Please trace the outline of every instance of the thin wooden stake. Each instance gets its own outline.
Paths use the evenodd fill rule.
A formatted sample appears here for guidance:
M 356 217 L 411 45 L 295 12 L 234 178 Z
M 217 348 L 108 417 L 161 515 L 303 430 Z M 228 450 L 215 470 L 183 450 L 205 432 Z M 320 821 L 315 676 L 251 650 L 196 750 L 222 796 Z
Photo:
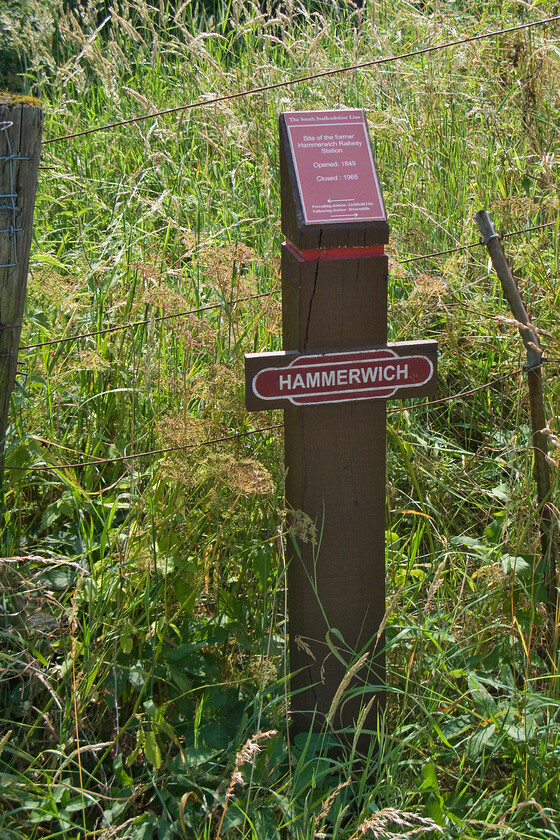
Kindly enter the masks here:
M 557 592 L 557 580 L 555 538 L 555 518 L 553 509 L 550 503 L 550 477 L 547 460 L 548 454 L 547 423 L 545 415 L 541 372 L 542 368 L 543 354 L 537 330 L 532 323 L 515 280 L 506 259 L 504 251 L 488 211 L 482 210 L 476 214 L 476 220 L 504 293 L 513 315 L 517 321 L 520 334 L 527 351 L 527 369 L 534 454 L 534 473 L 537 486 L 538 506 L 540 514 L 540 533 L 542 554 L 547 568 L 546 579 L 549 614 L 556 626 Z
M 30 98 L 0 94 L 0 485 L 2 480 L 4 443 L 7 426 L 10 396 L 14 386 L 17 369 L 18 353 L 25 299 L 35 197 L 37 187 L 42 131 L 42 111 L 39 102 Z

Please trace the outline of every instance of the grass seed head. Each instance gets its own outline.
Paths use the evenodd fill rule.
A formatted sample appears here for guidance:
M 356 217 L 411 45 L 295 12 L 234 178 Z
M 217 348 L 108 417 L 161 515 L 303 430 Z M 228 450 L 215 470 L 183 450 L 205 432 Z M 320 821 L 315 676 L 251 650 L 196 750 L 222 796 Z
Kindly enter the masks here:
M 423 817 L 417 814 L 388 807 L 377 812 L 362 823 L 352 837 L 357 837 L 360 833 L 365 834 L 369 831 L 373 832 L 375 838 L 381 838 L 385 840 L 410 840 L 422 834 L 427 834 L 433 831 L 443 833 L 442 828 L 430 818 Z M 399 827 L 396 831 L 394 827 Z
M 263 732 L 259 731 L 253 736 L 247 740 L 242 748 L 236 755 L 236 768 L 248 763 L 252 763 L 255 757 L 262 749 L 259 745 L 259 741 L 268 739 L 278 734 L 276 730 L 271 730 Z

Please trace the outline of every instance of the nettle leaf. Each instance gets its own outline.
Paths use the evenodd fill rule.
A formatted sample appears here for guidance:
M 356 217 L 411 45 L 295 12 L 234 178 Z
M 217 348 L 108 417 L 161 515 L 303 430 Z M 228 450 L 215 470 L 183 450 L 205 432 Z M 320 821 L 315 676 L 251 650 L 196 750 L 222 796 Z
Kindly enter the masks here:
M 486 538 L 489 542 L 494 544 L 499 543 L 502 530 L 505 522 L 506 512 L 504 511 L 500 511 L 495 514 L 494 520 L 486 527 L 484 532 Z
M 507 554 L 502 554 L 501 561 L 502 568 L 505 574 L 512 574 L 514 573 L 521 577 L 526 577 L 531 575 L 532 571 L 531 565 L 523 558 L 519 556 L 514 556 Z
M 120 639 L 120 643 L 121 649 L 124 654 L 129 654 L 132 652 L 134 639 L 133 640 L 133 636 L 128 633 L 121 635 Z
M 128 805 L 132 790 L 129 790 L 127 796 L 122 801 L 118 801 L 108 808 L 103 811 L 103 825 L 107 827 L 114 824 L 124 812 Z
M 503 718 L 502 731 L 512 740 L 518 742 L 527 742 L 534 738 L 538 727 L 534 715 L 527 708 L 522 712 L 508 710 Z
M 202 727 L 200 731 L 199 736 L 204 746 L 212 749 L 216 751 L 226 749 L 230 741 L 230 736 L 223 726 L 215 722 L 210 722 Z
M 273 550 L 269 544 L 259 546 L 256 550 L 251 553 L 251 568 L 254 575 L 263 590 L 266 588 L 271 574 Z
M 156 816 L 152 814 L 143 815 L 138 822 L 134 824 L 128 836 L 128 840 L 153 840 L 155 830 L 158 822 Z
M 434 821 L 437 825 L 442 826 L 445 824 L 444 808 L 444 801 L 440 794 L 430 793 L 427 797 L 425 803 L 424 802 L 423 814 Z
M 422 767 L 423 782 L 421 784 L 419 789 L 426 791 L 439 791 L 439 786 L 435 766 L 433 762 L 427 762 Z
M 51 528 L 61 516 L 61 512 L 57 505 L 49 505 L 44 512 L 41 520 L 40 529 L 41 532 L 44 532 Z
M 251 817 L 251 821 L 255 828 L 256 836 L 261 840 L 275 840 L 281 836 L 279 830 L 279 821 L 277 815 L 272 807 L 264 807 L 261 802 L 259 806 L 252 809 Z
M 504 726 L 503 730 L 506 735 L 514 741 L 521 743 L 528 741 L 530 736 L 529 731 L 531 728 L 530 726 L 528 730 L 525 726 L 515 725 L 511 724 Z
M 162 763 L 162 758 L 161 751 L 155 734 L 153 731 L 149 731 L 145 734 L 145 738 L 143 748 L 145 756 L 148 761 L 156 770 L 160 768 Z
M 467 751 L 468 757 L 472 760 L 478 760 L 482 755 L 495 747 L 497 740 L 496 731 L 496 727 L 493 723 L 480 728 L 468 739 L 467 746 Z
M 458 536 L 450 538 L 450 545 L 457 546 L 462 546 L 482 550 L 486 550 L 486 546 L 478 539 L 465 536 Z
M 217 662 L 217 657 L 212 653 L 199 653 L 190 655 L 184 662 L 183 666 L 186 676 L 200 680 L 207 684 L 217 683 L 219 679 L 219 668 Z
M 477 679 L 475 675 L 470 674 L 468 678 L 468 683 L 470 691 L 470 695 L 477 710 L 486 718 L 492 718 L 498 713 L 498 706 L 495 700 L 481 683 Z
M 113 762 L 113 771 L 118 781 L 123 787 L 127 788 L 133 784 L 133 778 L 125 771 L 123 764 L 123 756 L 120 752 L 115 758 Z
M 223 641 L 227 636 L 227 631 L 224 631 L 218 634 L 214 634 L 210 639 L 206 638 L 193 642 L 181 644 L 167 652 L 166 657 L 167 661 L 176 665 L 187 665 L 192 655 L 212 645 Z
M 444 816 L 445 804 L 440 792 L 435 763 L 429 760 L 422 767 L 423 781 L 419 787 L 422 792 L 424 801 L 424 814 L 432 819 L 439 825 L 443 825 L 445 821 Z
M 188 693 L 192 687 L 192 681 L 184 675 L 184 674 L 180 669 L 170 666 L 168 669 L 168 680 L 173 683 L 176 688 L 182 693 Z
M 62 592 L 71 587 L 75 581 L 77 572 L 75 568 L 70 566 L 62 566 L 49 569 L 41 574 L 37 579 L 38 585 L 52 591 Z
M 506 484 L 502 483 L 488 491 L 488 495 L 492 496 L 502 502 L 506 503 L 510 501 L 511 496 L 511 492 Z
M 191 746 L 182 750 L 180 757 L 180 767 L 191 768 L 198 767 L 206 764 L 222 751 L 220 749 L 216 750 L 208 747 L 199 747 Z M 177 759 L 177 764 L 179 764 L 179 759 Z
M 158 840 L 175 840 L 183 834 L 180 828 L 179 822 L 168 822 L 165 818 L 160 818 L 158 822 L 157 833 Z
M 440 727 L 443 734 L 448 741 L 453 742 L 454 739 L 458 738 L 471 728 L 472 724 L 472 719 L 470 715 L 461 715 L 447 721 Z
M 143 669 L 139 662 L 128 669 L 128 681 L 133 688 L 137 691 L 141 691 L 148 677 L 148 673 Z

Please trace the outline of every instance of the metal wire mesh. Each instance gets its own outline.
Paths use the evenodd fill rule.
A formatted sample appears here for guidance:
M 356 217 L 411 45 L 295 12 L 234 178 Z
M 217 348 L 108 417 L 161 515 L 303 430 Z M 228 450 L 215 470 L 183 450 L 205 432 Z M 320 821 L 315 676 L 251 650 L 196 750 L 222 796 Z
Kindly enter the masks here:
M 0 165 L 7 166 L 7 191 L 0 194 L 0 215 L 5 216 L 7 220 L 4 227 L 0 227 L 0 236 L 10 236 L 11 259 L 8 263 L 0 264 L 0 268 L 16 268 L 18 264 L 17 241 L 17 234 L 24 230 L 18 224 L 18 220 L 21 213 L 21 209 L 18 204 L 18 196 L 15 190 L 14 160 L 29 160 L 29 157 L 16 154 L 13 151 L 9 135 L 9 129 L 14 124 L 10 121 L 0 122 L 0 131 L 5 132 L 7 150 L 8 154 L 0 155 Z

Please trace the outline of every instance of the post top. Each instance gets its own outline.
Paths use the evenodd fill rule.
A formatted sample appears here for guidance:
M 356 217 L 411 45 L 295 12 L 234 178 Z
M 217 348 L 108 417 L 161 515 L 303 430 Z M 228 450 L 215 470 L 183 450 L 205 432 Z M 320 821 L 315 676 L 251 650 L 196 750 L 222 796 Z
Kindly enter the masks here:
M 388 242 L 389 228 L 364 112 L 360 109 L 290 112 L 281 114 L 279 119 L 282 210 L 282 230 L 288 239 L 300 249 L 321 248 L 360 247 L 381 244 Z
M 42 109 L 42 104 L 40 100 L 34 97 L 20 94 L 14 94 L 4 91 L 0 91 L 0 105 L 15 106 L 22 105 Z

